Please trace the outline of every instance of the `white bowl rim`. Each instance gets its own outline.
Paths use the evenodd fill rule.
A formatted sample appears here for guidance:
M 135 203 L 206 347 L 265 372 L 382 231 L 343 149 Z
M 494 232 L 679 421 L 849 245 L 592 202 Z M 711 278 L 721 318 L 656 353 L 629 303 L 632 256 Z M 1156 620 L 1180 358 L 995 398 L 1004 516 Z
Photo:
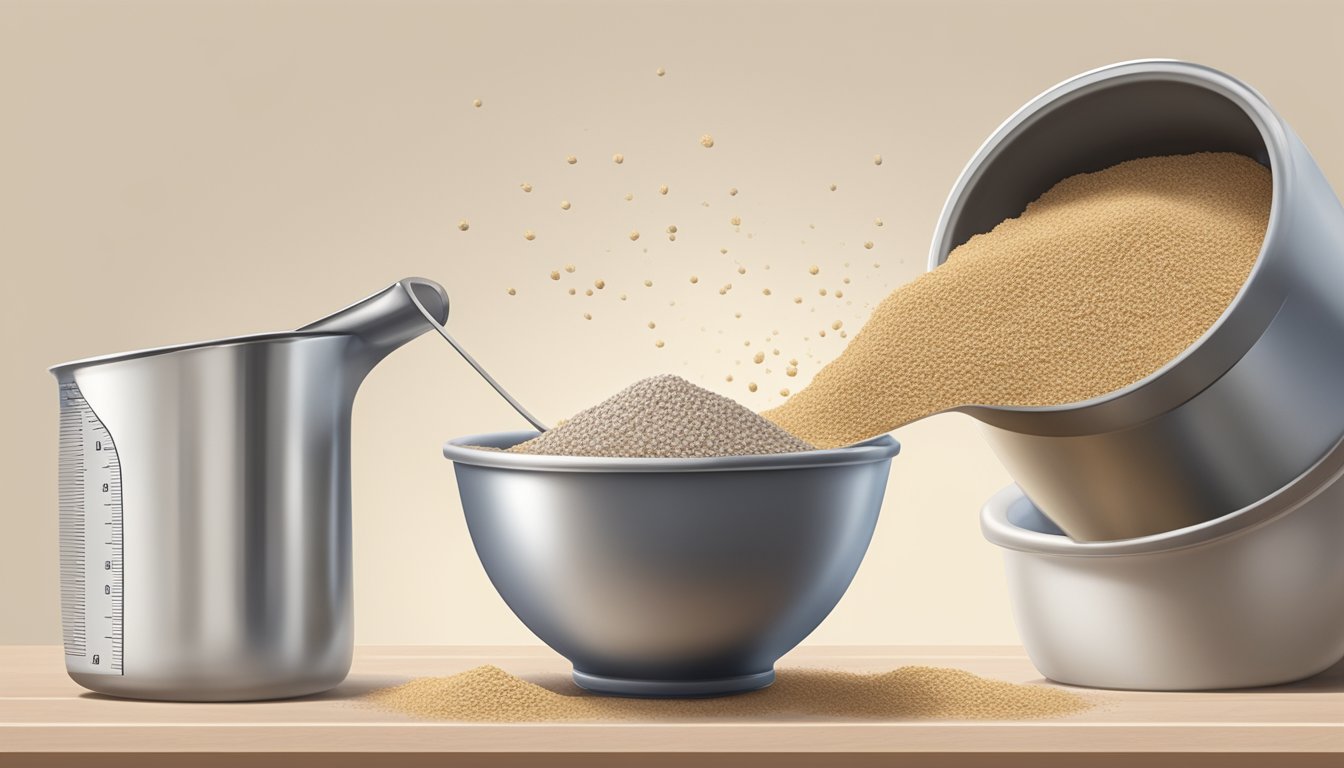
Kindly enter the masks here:
M 522 454 L 485 450 L 479 447 L 502 448 L 514 445 L 539 434 L 535 429 L 470 435 L 446 441 L 442 449 L 444 457 L 456 463 L 484 467 L 518 470 L 605 473 L 666 473 L 796 469 L 871 463 L 889 460 L 900 452 L 900 444 L 888 434 L 855 444 L 838 448 L 787 453 L 698 458 L 619 458 Z

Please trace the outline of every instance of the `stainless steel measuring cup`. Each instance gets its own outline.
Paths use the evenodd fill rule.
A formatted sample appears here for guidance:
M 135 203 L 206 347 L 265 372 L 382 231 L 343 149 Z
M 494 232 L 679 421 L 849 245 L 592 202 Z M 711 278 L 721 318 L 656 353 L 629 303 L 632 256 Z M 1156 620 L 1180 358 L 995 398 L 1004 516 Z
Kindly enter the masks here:
M 292 332 L 230 338 L 76 361 L 54 367 L 60 398 L 60 556 L 62 613 L 66 668 L 75 681 L 93 691 L 136 698 L 214 701 L 278 698 L 316 692 L 335 686 L 348 674 L 352 650 L 350 451 L 351 408 L 357 388 L 368 372 L 390 352 L 430 328 L 419 306 L 442 324 L 448 316 L 448 296 L 438 283 L 410 277 L 321 321 Z
M 1258 160 L 1272 171 L 1272 210 L 1260 257 L 1244 287 L 1213 327 L 1176 359 L 1134 385 L 1088 401 L 1052 407 L 1013 408 L 973 405 L 959 409 L 983 422 L 989 442 L 1014 479 L 1037 506 L 1074 540 L 1093 541 L 1136 537 L 1189 526 L 1243 508 L 1275 492 L 1316 462 L 1344 432 L 1344 209 L 1304 145 L 1259 93 L 1224 73 L 1196 64 L 1166 60 L 1143 60 L 1112 65 L 1068 79 L 1029 102 L 994 132 L 963 170 L 944 207 L 933 238 L 928 268 L 937 268 L 954 248 L 1024 210 L 1025 206 L 1063 178 L 1140 157 L 1211 151 L 1234 151 Z

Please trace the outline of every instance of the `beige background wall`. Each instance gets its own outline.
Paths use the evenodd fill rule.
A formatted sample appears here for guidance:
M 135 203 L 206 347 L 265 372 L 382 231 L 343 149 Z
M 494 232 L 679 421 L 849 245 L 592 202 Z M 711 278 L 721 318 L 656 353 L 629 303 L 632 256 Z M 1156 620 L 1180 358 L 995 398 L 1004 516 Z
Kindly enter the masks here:
M 427 275 L 449 287 L 455 335 L 545 420 L 562 418 L 648 373 L 674 371 L 761 409 L 777 401 L 779 386 L 799 387 L 842 343 L 815 332 L 837 318 L 856 329 L 868 304 L 921 271 L 932 227 L 946 192 L 977 144 L 1020 104 L 1056 81 L 1107 62 L 1147 56 L 1187 57 L 1223 68 L 1259 87 L 1296 128 L 1337 186 L 1344 185 L 1344 61 L 1339 4 L 1302 2 L 533 3 L 319 2 L 18 2 L 0 1 L 0 293 L 5 356 L 0 551 L 0 643 L 58 642 L 55 474 L 56 396 L 46 365 L 89 355 L 300 325 L 405 275 Z M 521 424 L 441 341 L 425 336 L 391 357 L 368 378 L 355 407 L 354 475 L 357 641 L 365 643 L 483 643 L 532 641 L 490 588 L 470 548 L 442 439 Z M 848 595 L 811 641 L 833 643 L 1014 643 L 997 553 L 978 535 L 977 507 L 1007 479 L 966 419 L 951 415 L 899 430 L 904 446 L 871 551 Z M 749 354 L 777 346 L 783 351 L 767 376 Z M 786 381 L 779 359 L 801 358 L 800 378 Z M 557 284 L 547 275 L 569 262 L 578 270 Z M 581 295 L 596 277 L 608 285 L 591 298 Z

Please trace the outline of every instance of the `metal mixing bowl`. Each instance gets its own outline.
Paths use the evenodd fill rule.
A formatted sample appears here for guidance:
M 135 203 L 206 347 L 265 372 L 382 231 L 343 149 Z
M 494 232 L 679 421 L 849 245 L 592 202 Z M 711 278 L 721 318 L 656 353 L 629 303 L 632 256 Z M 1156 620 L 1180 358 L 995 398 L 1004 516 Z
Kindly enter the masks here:
M 773 662 L 804 639 L 834 608 L 855 575 L 874 531 L 897 442 L 886 436 L 846 448 L 786 454 L 697 459 L 617 459 L 513 454 L 470 447 L 506 448 L 534 436 L 536 432 L 507 432 L 465 437 L 446 443 L 442 453 L 454 463 L 462 503 L 473 543 L 491 581 L 510 608 L 542 640 L 573 663 L 575 683 L 598 693 L 639 696 L 701 696 L 734 693 L 765 687 L 774 680 Z
M 1151 690 L 1188 690 L 1241 688 L 1286 683 L 1314 675 L 1344 658 L 1344 559 L 1339 554 L 1344 535 L 1344 450 L 1343 442 L 1294 482 L 1262 501 L 1212 521 L 1161 534 L 1111 542 L 1083 543 L 1070 540 L 1015 485 L 998 492 L 982 509 L 981 523 L 986 539 L 1003 548 L 1013 612 L 1021 639 L 1033 663 L 1046 677 L 1061 682 L 1092 687 Z

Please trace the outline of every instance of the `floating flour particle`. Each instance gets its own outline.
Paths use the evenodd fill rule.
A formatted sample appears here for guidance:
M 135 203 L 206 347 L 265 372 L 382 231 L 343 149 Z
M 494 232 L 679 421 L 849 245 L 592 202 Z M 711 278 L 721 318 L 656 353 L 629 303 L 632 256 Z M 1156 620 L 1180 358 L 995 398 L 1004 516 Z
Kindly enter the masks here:
M 590 320 L 592 319 L 592 315 L 586 311 L 583 315 L 583 316 L 585 320 Z
M 621 164 L 624 162 L 624 158 L 623 154 L 619 153 L 615 153 L 612 158 L 613 162 L 616 164 Z
M 818 292 L 820 296 L 826 296 L 827 294 L 827 289 L 823 288 L 820 288 Z
M 598 289 L 604 289 L 606 284 L 604 280 L 600 279 L 594 280 L 594 287 Z
M 821 329 L 819 332 L 819 336 L 823 338 L 827 335 L 825 329 Z
M 568 200 L 562 200 L 559 207 L 563 210 L 568 210 L 572 207 Z
M 766 296 L 768 296 L 772 295 L 772 292 L 770 288 L 763 288 L 762 290 L 762 294 Z
M 627 202 L 632 201 L 633 201 L 634 197 L 633 193 L 626 193 L 623 197 Z
M 576 289 L 572 287 L 568 289 L 568 294 L 571 295 L 576 295 Z
M 670 225 L 666 228 L 666 232 L 674 234 L 678 231 L 676 225 Z
M 850 284 L 851 280 L 848 276 L 842 278 L 842 283 L 846 284 Z
M 873 160 L 875 165 L 879 166 L 882 165 L 883 160 L 881 154 L 875 155 Z
M 478 98 L 473 100 L 473 105 L 475 108 L 479 108 L 483 106 L 483 101 Z
M 732 374 L 728 374 L 725 378 L 725 381 L 730 383 L 734 380 Z
M 864 242 L 863 247 L 870 250 L 875 246 L 872 240 Z
M 876 218 L 874 221 L 875 226 L 879 227 L 883 227 L 884 225 L 884 221 L 880 218 Z
M 699 280 L 698 276 L 694 275 L 690 275 L 689 282 L 692 284 L 696 284 L 700 281 Z
M 656 76 L 661 77 L 665 76 L 666 70 L 662 67 L 658 67 L 655 71 Z
M 833 183 L 829 185 L 829 187 L 830 191 L 834 191 L 833 192 L 837 190 L 837 185 Z
M 664 341 L 660 339 L 659 339 L 654 342 L 655 347 L 659 348 L 663 348 L 664 346 Z
M 517 295 L 516 294 L 516 289 L 511 287 L 507 289 L 507 294 L 511 296 Z
M 728 253 L 728 249 L 724 248 L 720 248 L 720 252 L 722 255 L 726 255 Z
M 809 274 L 813 275 L 817 275 L 820 271 L 818 265 L 813 265 L 808 268 Z
M 576 270 L 576 266 L 573 264 L 567 264 L 564 268 L 565 272 L 570 273 L 574 273 Z
M 747 386 L 748 391 L 752 392 L 756 392 L 758 388 L 756 383 L 750 382 Z
M 843 298 L 843 291 L 840 289 L 836 289 L 833 293 L 834 297 L 838 299 Z
M 837 320 L 832 323 L 832 330 L 840 330 L 843 325 L 842 321 Z
M 792 301 L 796 304 L 800 304 L 803 302 L 803 298 L 800 296 L 794 296 Z
M 463 231 L 467 231 L 470 226 L 469 222 L 465 219 L 463 219 L 458 222 L 458 226 L 459 230 Z
M 660 195 L 666 195 L 669 193 L 669 189 L 668 185 L 661 185 L 659 188 Z
M 794 366 L 790 366 L 785 369 L 786 376 L 793 377 L 797 376 L 798 369 Z
M 587 289 L 586 288 L 585 293 L 586 296 L 590 296 L 594 295 L 592 289 Z
M 578 160 L 576 156 L 571 154 L 565 158 L 566 162 L 571 165 L 576 164 Z
M 710 148 L 714 146 L 714 141 L 713 137 L 709 134 L 703 134 L 700 139 L 700 144 L 706 148 Z
M 740 265 L 737 269 L 738 274 L 743 275 L 745 275 L 747 271 L 745 267 Z
M 640 237 L 640 233 L 636 230 L 632 230 L 628 237 L 632 241 L 637 241 Z
M 764 362 L 765 356 L 764 352 L 758 352 L 754 355 L 753 360 L 756 364 L 760 364 Z
M 550 274 L 550 278 L 555 281 L 559 280 L 561 276 L 559 271 L 552 271 Z
M 650 321 L 646 324 L 649 329 L 653 329 L 656 328 L 656 324 L 654 321 Z
M 667 237 L 669 241 L 676 241 L 677 237 L 675 234 L 670 234 L 670 232 L 667 236 Z
M 740 216 L 734 216 L 730 218 L 730 224 L 734 226 L 740 226 L 741 222 Z
M 627 299 L 627 294 L 623 292 L 619 294 L 619 300 L 622 301 L 626 301 Z
M 525 240 L 531 241 L 535 239 L 535 233 L 531 230 L 525 230 L 523 236 Z
M 780 395 L 785 397 L 789 396 L 790 392 L 789 388 L 782 388 L 778 391 Z
M 524 182 L 520 184 L 520 189 L 526 193 L 530 193 L 533 189 L 532 184 Z
M 652 287 L 653 283 L 651 280 L 645 279 L 643 283 L 645 287 Z
M 728 194 L 731 196 L 735 196 L 738 194 L 738 190 L 736 187 L 732 187 L 728 190 Z

